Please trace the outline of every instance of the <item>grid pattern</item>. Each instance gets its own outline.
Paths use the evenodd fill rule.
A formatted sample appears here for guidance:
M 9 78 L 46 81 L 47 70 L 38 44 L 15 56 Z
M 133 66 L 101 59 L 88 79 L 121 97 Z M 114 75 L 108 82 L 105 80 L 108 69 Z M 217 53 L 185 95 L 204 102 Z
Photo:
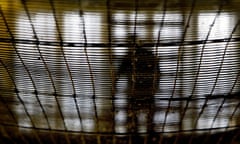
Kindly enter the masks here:
M 170 0 L 158 1 L 152 0 L 144 2 L 139 0 L 132 1 L 112 0 L 76 1 L 46 0 L 32 1 L 20 0 L 13 3 L 9 0 L 0 1 L 0 108 L 1 119 L 0 124 L 1 142 L 5 143 L 28 142 L 76 143 L 80 141 L 84 143 L 206 143 L 214 142 L 221 143 L 239 143 L 239 135 L 240 103 L 239 99 L 240 89 L 239 82 L 240 68 L 239 5 L 237 1 L 218 0 L 204 1 L 196 0 L 174 1 Z

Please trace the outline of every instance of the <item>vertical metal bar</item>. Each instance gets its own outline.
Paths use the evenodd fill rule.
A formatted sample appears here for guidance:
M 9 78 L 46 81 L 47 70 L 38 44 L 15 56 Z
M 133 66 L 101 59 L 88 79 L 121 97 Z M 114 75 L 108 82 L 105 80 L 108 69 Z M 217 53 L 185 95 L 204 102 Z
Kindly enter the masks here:
M 204 41 L 203 40 L 203 44 L 200 56 L 200 60 L 198 65 L 197 74 L 196 74 L 194 83 L 192 91 L 191 96 L 193 96 L 194 92 L 195 91 L 198 79 L 201 67 L 203 56 L 206 44 L 211 32 L 213 27 L 214 27 L 216 21 L 222 11 L 223 5 L 223 1 L 219 6 L 219 8 L 215 17 L 214 16 L 214 20 L 212 22 L 208 31 L 208 33 Z M 198 123 L 198 119 L 199 120 L 207 104 L 208 100 L 208 98 L 206 98 L 204 103 L 202 107 L 201 108 L 201 112 L 200 110 L 198 117 L 197 115 L 196 121 L 194 125 L 195 129 Z
M 163 5 L 162 10 L 163 8 L 162 16 L 159 26 L 158 34 L 157 41 L 155 49 L 156 53 L 156 57 L 158 54 L 158 48 L 161 42 L 160 43 L 161 37 L 161 33 L 164 26 L 165 18 L 167 10 L 167 1 L 169 0 L 165 0 L 163 1 Z
M 232 31 L 228 39 L 227 38 L 227 43 L 226 43 L 224 51 L 222 57 L 220 65 L 218 69 L 217 75 L 215 79 L 213 87 L 210 93 L 210 95 L 212 95 L 214 91 L 218 81 L 219 76 L 221 72 L 223 64 L 227 50 L 228 47 L 230 42 L 231 42 L 233 34 L 234 34 L 237 29 L 240 22 L 240 21 L 239 19 Z
M 82 25 L 83 27 L 84 45 L 84 50 L 85 56 L 87 60 L 87 62 L 90 74 L 91 81 L 92 87 L 93 97 L 92 95 L 93 99 L 95 99 L 96 93 L 95 94 L 96 89 L 95 91 L 95 86 L 94 77 L 92 69 L 89 58 L 87 50 L 88 44 L 86 33 L 85 26 L 85 22 L 83 14 L 83 12 L 84 11 L 80 10 L 80 17 L 83 23 Z
M 30 79 L 36 93 L 37 89 L 35 83 L 31 74 L 29 70 L 25 64 L 21 56 L 16 47 L 15 40 L 15 38 L 9 26 L 5 16 L 0 6 L 0 13 L 2 16 L 4 23 L 11 38 L 11 42 L 16 54 L 17 54 L 17 56 L 24 68 L 27 73 L 27 74 Z M 17 97 L 22 105 L 27 116 L 31 122 L 33 128 L 36 128 L 35 124 L 31 116 L 27 110 L 27 108 L 24 102 L 21 98 L 17 92 L 16 95 L 17 93 Z M 34 133 L 35 137 L 36 136 L 38 143 L 41 143 L 41 141 L 37 133 Z
M 67 61 L 63 48 L 63 39 L 62 39 L 60 27 L 58 22 L 55 8 L 53 0 L 49 0 L 49 1 L 52 11 L 55 22 L 55 24 L 59 40 L 60 45 L 60 49 L 64 60 L 64 62 L 68 71 L 68 73 L 70 77 L 71 82 L 73 91 L 73 95 L 75 98 L 76 94 L 75 88 L 74 84 L 71 71 L 70 72 L 70 68 Z M 66 122 L 65 122 L 63 113 L 57 97 L 57 93 L 55 93 L 56 100 L 58 108 L 60 112 L 61 117 L 64 123 L 64 126 L 66 132 L 67 130 Z M 67 143 L 70 143 L 69 136 L 68 138 L 68 133 L 64 133 L 64 135 L 66 139 Z M 78 107 L 77 103 L 75 103 L 75 106 Z
M 51 75 L 46 62 L 45 61 L 43 56 L 42 55 L 41 51 L 39 47 L 39 41 L 34 25 L 31 18 L 30 13 L 28 9 L 27 5 L 25 1 L 22 1 L 23 6 L 28 18 L 28 20 L 30 23 L 34 36 L 34 37 L 36 41 L 36 46 L 39 53 L 42 61 L 44 65 L 50 79 L 53 87 L 54 89 L 55 92 L 56 90 L 53 79 Z M 48 117 L 47 116 L 46 112 L 38 96 L 38 94 L 36 91 L 35 95 L 36 93 L 36 97 L 37 101 L 40 106 L 44 116 L 47 122 L 48 128 L 50 128 L 51 130 L 51 128 Z
M 136 41 L 137 35 L 138 16 L 139 3 L 139 2 L 140 1 L 136 0 L 134 2 L 134 10 L 135 14 L 134 21 L 133 40 L 129 46 L 131 50 L 131 56 L 132 68 L 131 79 L 132 83 L 131 96 L 133 96 L 135 95 L 135 91 L 136 75 L 136 63 L 135 59 L 136 57 L 135 52 L 136 54 L 136 49 L 137 45 L 138 45 Z M 129 112 L 133 114 L 130 114 L 128 113 L 130 121 L 129 125 L 130 131 L 131 132 L 137 132 L 138 126 L 138 121 L 136 109 L 134 107 L 135 105 L 133 100 L 132 102 L 132 98 L 129 98 L 128 105 L 131 107 L 128 107 L 130 111 Z M 129 96 L 129 93 L 128 94 Z
M 114 119 L 115 113 L 115 101 L 116 85 L 116 80 L 118 78 L 118 75 L 116 79 L 116 76 L 115 73 L 113 69 L 113 57 L 112 52 L 113 54 L 112 49 L 112 13 L 110 4 L 111 0 L 106 0 L 107 14 L 107 22 L 108 38 L 108 44 L 109 58 L 110 70 L 112 82 L 111 95 L 112 93 L 112 110 L 113 114 L 112 119 L 113 123 L 112 128 L 113 133 L 115 130 L 115 117 Z
M 160 61 L 161 63 L 161 57 L 157 57 L 159 56 L 159 46 L 161 42 L 160 43 L 161 39 L 161 33 L 164 27 L 166 13 L 167 11 L 167 0 L 165 0 L 163 1 L 162 14 L 161 21 L 159 23 L 159 28 L 158 32 L 157 41 L 155 47 L 155 56 L 157 59 L 156 61 L 155 59 L 155 64 L 156 66 L 157 64 L 156 70 L 155 68 L 154 74 L 154 78 L 153 82 L 154 90 L 158 90 L 159 89 L 155 87 L 155 83 L 157 82 L 158 83 L 157 81 L 159 81 L 159 77 L 160 73 L 159 74 L 157 69 L 160 69 L 158 68 L 157 67 L 159 67 L 159 65 L 157 65 L 159 62 Z
M 184 44 L 184 40 L 186 36 L 187 32 L 187 28 L 189 27 L 191 19 L 192 19 L 192 14 L 193 16 L 195 6 L 196 4 L 196 0 L 193 0 L 192 3 L 191 8 L 188 19 L 187 20 L 187 24 L 186 22 L 185 28 L 181 42 L 180 48 L 179 52 L 180 50 L 180 54 L 179 56 L 181 57 L 178 57 L 178 63 L 180 63 L 180 62 L 182 58 L 182 53 L 183 55 L 182 50 L 182 48 Z M 192 94 L 189 98 L 188 100 L 187 98 L 187 102 L 183 110 L 183 114 L 182 112 L 180 122 L 179 126 L 180 124 L 181 126 L 184 118 L 189 105 L 189 103 L 193 95 Z M 178 72 L 177 70 L 175 82 L 174 85 L 176 85 L 176 80 L 178 76 L 177 77 L 178 73 Z M 181 64 L 177 65 L 179 66 Z M 178 70 L 178 68 L 176 69 Z M 172 96 L 173 98 L 173 95 Z
M 93 95 L 92 97 L 94 106 L 95 119 L 97 123 L 97 131 L 99 131 L 98 115 L 97 113 L 96 98 L 95 86 L 94 77 L 91 64 L 89 58 L 87 49 L 88 45 L 87 47 L 88 44 L 86 32 L 85 27 L 85 22 L 83 12 L 81 9 L 79 15 L 82 22 L 83 31 L 84 43 L 84 51 L 87 62 L 88 68 L 89 69 L 91 82 Z M 81 4 L 81 1 L 80 2 Z
M 221 71 L 222 67 L 226 52 L 230 42 L 231 42 L 232 37 L 234 33 L 238 27 L 240 22 L 240 20 L 239 20 L 233 29 L 231 35 L 230 35 L 225 47 L 221 62 L 218 72 L 214 85 L 214 86 L 210 95 L 211 96 L 213 92 L 217 82 L 219 76 Z M 221 111 L 222 108 L 224 103 L 225 103 L 225 102 L 227 98 L 227 97 L 228 96 L 232 93 L 230 91 L 227 96 L 224 96 L 224 97 L 222 101 L 222 102 L 218 108 L 216 115 L 215 115 L 211 125 L 211 129 L 212 128 L 215 122 L 217 117 Z
M 193 0 L 192 2 L 191 9 L 187 22 L 185 26 L 183 34 L 180 45 L 178 49 L 178 56 L 176 70 L 176 74 L 174 79 L 174 83 L 172 93 L 168 103 L 168 108 L 167 108 L 164 120 L 163 126 L 162 130 L 163 128 L 163 132 L 164 130 L 167 118 L 167 116 L 170 111 L 171 104 L 171 100 L 174 96 L 177 82 L 178 77 L 179 69 L 181 65 L 182 57 L 182 53 L 184 45 L 184 42 L 187 32 L 191 19 L 191 18 L 193 14 L 196 2 L 196 0 Z M 180 121 L 180 125 L 182 120 L 183 119 L 187 108 L 188 108 L 188 103 L 190 102 L 188 102 L 184 109 L 181 120 Z
M 167 4 L 168 0 L 164 0 L 163 2 L 163 6 L 162 9 L 163 7 L 162 19 L 161 17 L 160 27 L 158 32 L 158 36 L 156 45 L 155 49 L 156 53 L 156 56 L 158 56 L 158 48 L 160 44 L 161 37 L 161 33 L 164 26 L 165 18 L 167 10 Z M 167 111 L 164 118 L 163 126 L 162 127 L 162 131 L 164 131 L 164 129 L 167 117 Z M 167 110 L 169 108 L 168 106 Z
M 18 96 L 18 92 L 16 84 L 13 77 L 9 71 L 9 70 L 2 60 L 1 58 L 0 60 L 0 64 L 3 66 L 7 73 L 13 85 L 14 85 L 15 92 Z M 8 105 L 6 101 L 5 102 L 4 97 L 3 99 L 1 95 L 0 98 L 0 102 L 1 100 L 4 106 L 5 104 L 5 106 L 9 112 L 15 123 L 18 124 L 17 118 L 16 117 L 13 113 L 11 109 Z
M 215 24 L 217 19 L 221 13 L 221 12 L 223 8 L 223 0 L 221 0 L 221 2 L 219 6 L 219 8 L 215 17 L 214 18 L 213 22 L 212 22 L 208 31 L 208 33 L 204 41 L 203 42 L 202 51 L 201 49 L 200 59 L 197 72 L 195 79 L 194 86 L 192 90 L 192 94 L 190 95 L 193 95 L 196 87 L 200 71 L 203 57 L 204 52 L 207 41 Z M 204 102 L 203 106 L 202 106 L 198 116 L 197 116 L 194 126 L 196 129 L 198 122 L 198 121 L 203 113 L 205 108 L 206 108 L 209 98 L 207 97 Z M 204 142 L 204 144 L 206 140 L 207 141 L 211 134 L 211 129 L 209 129 L 209 135 L 205 137 Z
M 62 37 L 59 23 L 57 18 L 56 11 L 53 0 L 49 0 L 51 8 L 52 8 L 53 15 L 55 22 L 57 32 L 60 44 L 60 48 L 64 61 L 65 64 L 68 71 L 69 76 L 71 81 L 73 92 L 73 96 L 76 96 L 76 91 L 74 82 L 71 70 L 70 69 L 66 56 L 64 52 L 63 45 L 63 41 Z
M 115 91 L 115 77 L 114 72 L 112 68 L 113 64 L 112 46 L 112 24 L 113 26 L 112 21 L 112 13 L 110 4 L 111 0 L 106 0 L 107 16 L 107 28 L 108 32 L 107 30 L 108 34 L 108 50 L 110 54 L 109 56 L 109 60 L 110 68 L 112 69 L 110 69 L 112 81 L 112 94 L 113 94 L 112 98 L 114 97 Z

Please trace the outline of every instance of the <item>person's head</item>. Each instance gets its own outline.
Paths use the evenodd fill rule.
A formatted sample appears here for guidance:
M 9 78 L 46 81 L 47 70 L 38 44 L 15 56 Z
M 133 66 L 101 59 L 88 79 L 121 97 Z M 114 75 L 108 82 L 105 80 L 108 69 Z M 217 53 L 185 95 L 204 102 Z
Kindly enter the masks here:
M 128 33 L 126 41 L 127 41 L 127 46 L 130 51 L 133 50 L 135 50 L 140 47 L 141 43 L 140 45 L 140 40 L 138 38 L 137 34 L 133 33 Z

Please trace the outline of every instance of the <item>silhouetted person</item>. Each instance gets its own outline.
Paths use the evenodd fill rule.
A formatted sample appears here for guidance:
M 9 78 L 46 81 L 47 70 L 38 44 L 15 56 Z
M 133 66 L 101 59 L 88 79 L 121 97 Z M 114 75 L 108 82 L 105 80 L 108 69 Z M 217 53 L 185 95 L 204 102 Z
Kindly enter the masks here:
M 121 62 L 117 72 L 116 82 L 122 75 L 128 78 L 126 92 L 128 96 L 128 107 L 127 105 L 128 113 L 128 118 L 129 130 L 132 132 L 137 132 L 139 123 L 139 115 L 142 111 L 147 112 L 147 123 L 148 127 L 147 128 L 148 132 L 153 131 L 152 122 L 154 110 L 154 95 L 158 89 L 159 83 L 159 75 L 160 71 L 159 68 L 158 59 L 156 55 L 148 48 L 141 47 L 141 45 L 136 44 L 134 39 L 131 36 L 129 39 L 129 47 L 128 51 Z
M 123 75 L 127 76 L 128 80 L 128 91 L 130 97 L 134 99 L 134 98 L 141 99 L 151 98 L 158 88 L 159 82 L 159 74 L 160 72 L 158 63 L 158 59 L 157 57 L 150 49 L 142 47 L 139 45 L 133 43 L 129 43 L 129 48 L 127 53 L 121 62 L 117 74 L 117 79 Z

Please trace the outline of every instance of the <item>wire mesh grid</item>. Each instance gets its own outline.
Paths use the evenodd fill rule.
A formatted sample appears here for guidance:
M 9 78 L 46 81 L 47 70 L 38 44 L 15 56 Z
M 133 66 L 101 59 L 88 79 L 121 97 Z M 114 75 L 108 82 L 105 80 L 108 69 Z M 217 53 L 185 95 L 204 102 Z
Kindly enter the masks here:
M 59 0 L 39 0 L 35 1 L 27 0 L 1 0 L 0 5 L 0 110 L 1 115 L 0 130 L 2 143 L 121 143 L 217 143 L 239 143 L 239 133 L 240 105 L 239 97 L 240 89 L 239 81 L 240 69 L 239 4 L 238 0 L 180 0 L 165 0 L 161 1 L 153 0 L 145 1 L 135 0 L 131 1 L 121 0 L 73 0 L 69 1 Z

